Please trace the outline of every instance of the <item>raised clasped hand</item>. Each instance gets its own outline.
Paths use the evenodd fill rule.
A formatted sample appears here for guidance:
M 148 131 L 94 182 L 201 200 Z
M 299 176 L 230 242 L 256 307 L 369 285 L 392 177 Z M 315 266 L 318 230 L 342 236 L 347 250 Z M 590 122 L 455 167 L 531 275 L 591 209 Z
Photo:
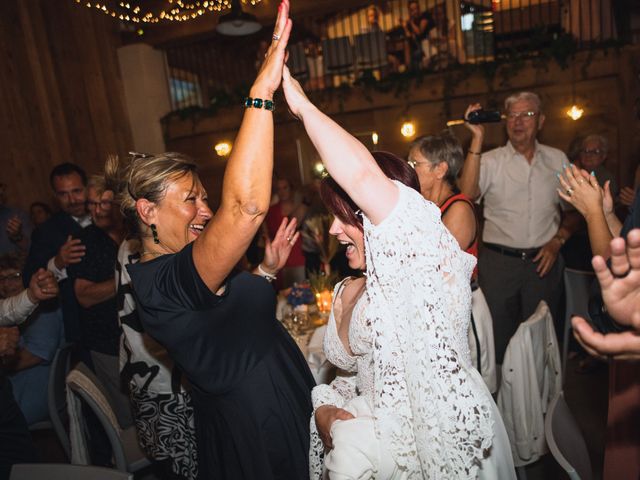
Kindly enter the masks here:
M 292 26 L 292 22 L 289 16 L 290 0 L 282 0 L 278 9 L 278 15 L 271 43 L 265 56 L 265 60 L 262 65 L 253 86 L 252 91 L 252 95 L 262 95 L 272 99 L 273 95 L 280 85 L 282 78 L 282 70 L 286 60 L 286 49 Z
M 472 124 L 465 120 L 464 126 L 471 132 L 473 136 L 481 139 L 484 137 L 485 129 L 483 125 L 479 124 Z M 480 103 L 475 103 L 468 106 L 466 110 L 464 115 L 464 119 L 467 120 L 470 113 L 475 111 L 483 109 Z
M 28 290 L 28 295 L 31 301 L 35 303 L 53 298 L 57 296 L 59 292 L 58 284 L 53 274 L 52 273 L 41 268 L 35 273 L 33 275 L 30 280 Z
M 283 89 L 290 112 L 302 121 L 302 112 L 304 107 L 311 104 L 300 84 L 291 74 L 287 66 L 285 64 L 283 74 Z

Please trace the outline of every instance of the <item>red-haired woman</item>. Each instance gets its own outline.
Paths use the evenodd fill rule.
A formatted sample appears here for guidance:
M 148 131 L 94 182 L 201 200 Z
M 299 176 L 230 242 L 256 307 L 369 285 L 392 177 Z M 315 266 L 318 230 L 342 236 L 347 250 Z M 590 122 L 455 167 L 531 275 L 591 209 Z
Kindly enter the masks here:
M 366 270 L 366 280 L 351 280 L 339 286 L 324 341 L 327 358 L 351 375 L 341 375 L 331 385 L 315 387 L 312 394 L 316 421 L 312 421 L 311 476 L 318 479 L 323 467 L 331 478 L 409 479 L 413 478 L 500 479 L 516 478 L 508 438 L 496 407 L 480 375 L 471 365 L 467 337 L 471 298 L 469 279 L 476 260 L 461 250 L 457 242 L 442 223 L 438 207 L 424 199 L 416 189 L 415 176 L 408 175 L 404 184 L 407 164 L 390 156 L 381 161 L 379 155 L 374 156 L 359 142 L 311 104 L 285 67 L 283 85 L 289 109 L 300 118 L 333 180 L 326 185 L 324 196 L 336 217 L 330 231 L 347 247 L 346 254 L 351 267 Z M 322 465 L 318 433 L 329 450 Z

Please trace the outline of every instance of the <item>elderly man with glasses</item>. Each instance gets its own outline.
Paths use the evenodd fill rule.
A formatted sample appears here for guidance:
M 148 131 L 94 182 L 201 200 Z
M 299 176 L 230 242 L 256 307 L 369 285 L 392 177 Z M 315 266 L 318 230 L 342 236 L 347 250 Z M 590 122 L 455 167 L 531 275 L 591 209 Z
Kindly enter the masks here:
M 558 323 L 562 317 L 559 311 L 562 290 L 563 262 L 559 253 L 562 246 L 579 225 L 580 219 L 576 212 L 566 211 L 568 206 L 560 201 L 557 194 L 558 183 L 557 174 L 568 161 L 563 151 L 539 143 L 536 138 L 545 121 L 539 97 L 532 92 L 519 92 L 505 99 L 507 144 L 485 153 L 473 152 L 467 157 L 459 182 L 460 190 L 469 197 L 484 204 L 484 217 L 483 246 L 479 255 L 479 282 L 486 297 L 493 319 L 497 362 L 501 364 L 508 343 L 520 323 L 528 318 L 535 310 L 540 300 L 545 300 Z

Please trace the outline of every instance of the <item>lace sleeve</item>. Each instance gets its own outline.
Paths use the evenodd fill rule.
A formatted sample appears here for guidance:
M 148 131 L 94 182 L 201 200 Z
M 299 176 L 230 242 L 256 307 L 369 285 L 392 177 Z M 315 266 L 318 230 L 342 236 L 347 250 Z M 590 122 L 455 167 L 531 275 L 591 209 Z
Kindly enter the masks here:
M 319 385 L 313 388 L 312 393 L 313 411 L 310 421 L 310 442 L 309 459 L 310 479 L 315 480 L 322 478 L 322 472 L 324 453 L 324 446 L 319 436 L 315 420 L 315 413 L 316 409 L 323 405 L 331 405 L 342 408 L 346 402 L 357 395 L 356 380 L 354 373 L 339 370 L 335 378 L 330 385 Z
M 492 433 L 491 404 L 487 393 L 479 389 L 471 376 L 466 333 L 470 316 L 471 296 L 469 280 L 475 261 L 471 256 L 461 251 L 456 241 L 441 222 L 439 209 L 413 190 L 396 182 L 400 191 L 398 202 L 388 217 L 376 226 L 364 218 L 365 245 L 368 272 L 366 289 L 369 300 L 366 316 L 371 322 L 374 337 L 375 423 L 377 435 L 386 442 L 401 470 L 406 471 L 409 478 L 443 478 L 472 479 L 476 477 L 478 466 L 491 444 Z

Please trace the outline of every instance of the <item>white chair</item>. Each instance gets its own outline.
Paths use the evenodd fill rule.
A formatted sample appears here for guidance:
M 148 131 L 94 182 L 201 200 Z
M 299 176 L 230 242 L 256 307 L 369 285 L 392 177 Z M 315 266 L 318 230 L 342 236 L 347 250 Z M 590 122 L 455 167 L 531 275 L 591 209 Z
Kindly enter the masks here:
M 551 401 L 561 389 L 562 379 L 560 356 L 552 317 L 545 302 L 541 301 L 533 315 L 526 321 L 521 324 L 507 346 L 502 367 L 502 374 L 497 403 L 506 427 L 510 442 L 515 466 L 522 467 L 538 460 L 547 450 L 544 435 L 544 417 Z
M 128 473 L 102 467 L 64 464 L 15 464 L 12 469 L 9 480 L 133 480 L 133 475 Z
M 109 402 L 107 394 L 100 382 L 90 369 L 85 364 L 80 363 L 68 374 L 67 379 L 70 423 L 72 427 L 70 435 L 71 443 L 72 463 L 81 464 L 88 463 L 88 448 L 86 440 L 86 429 L 81 410 L 81 404 L 89 407 L 97 417 L 107 436 L 112 447 L 114 464 L 117 470 L 134 473 L 148 466 L 151 462 L 142 451 L 138 442 L 135 426 L 131 426 L 126 429 L 120 427 L 113 409 Z M 79 403 L 74 395 L 82 399 Z
M 487 303 L 485 297 L 480 288 L 476 288 L 472 293 L 472 321 L 469 328 L 469 345 L 473 365 L 477 368 L 491 393 L 494 394 L 497 390 L 497 381 L 494 338 L 492 317 Z
M 545 436 L 550 451 L 556 461 L 565 471 L 571 480 L 591 480 L 593 475 L 588 451 L 583 435 L 564 398 L 564 392 L 559 392 L 551 402 L 545 421 Z
M 596 275 L 592 272 L 588 272 L 574 269 L 565 268 L 564 275 L 564 281 L 566 301 L 565 322 L 563 332 L 562 359 L 562 370 L 563 378 L 566 377 L 566 367 L 571 330 L 571 315 L 578 315 L 588 318 L 588 304 L 590 288 Z

